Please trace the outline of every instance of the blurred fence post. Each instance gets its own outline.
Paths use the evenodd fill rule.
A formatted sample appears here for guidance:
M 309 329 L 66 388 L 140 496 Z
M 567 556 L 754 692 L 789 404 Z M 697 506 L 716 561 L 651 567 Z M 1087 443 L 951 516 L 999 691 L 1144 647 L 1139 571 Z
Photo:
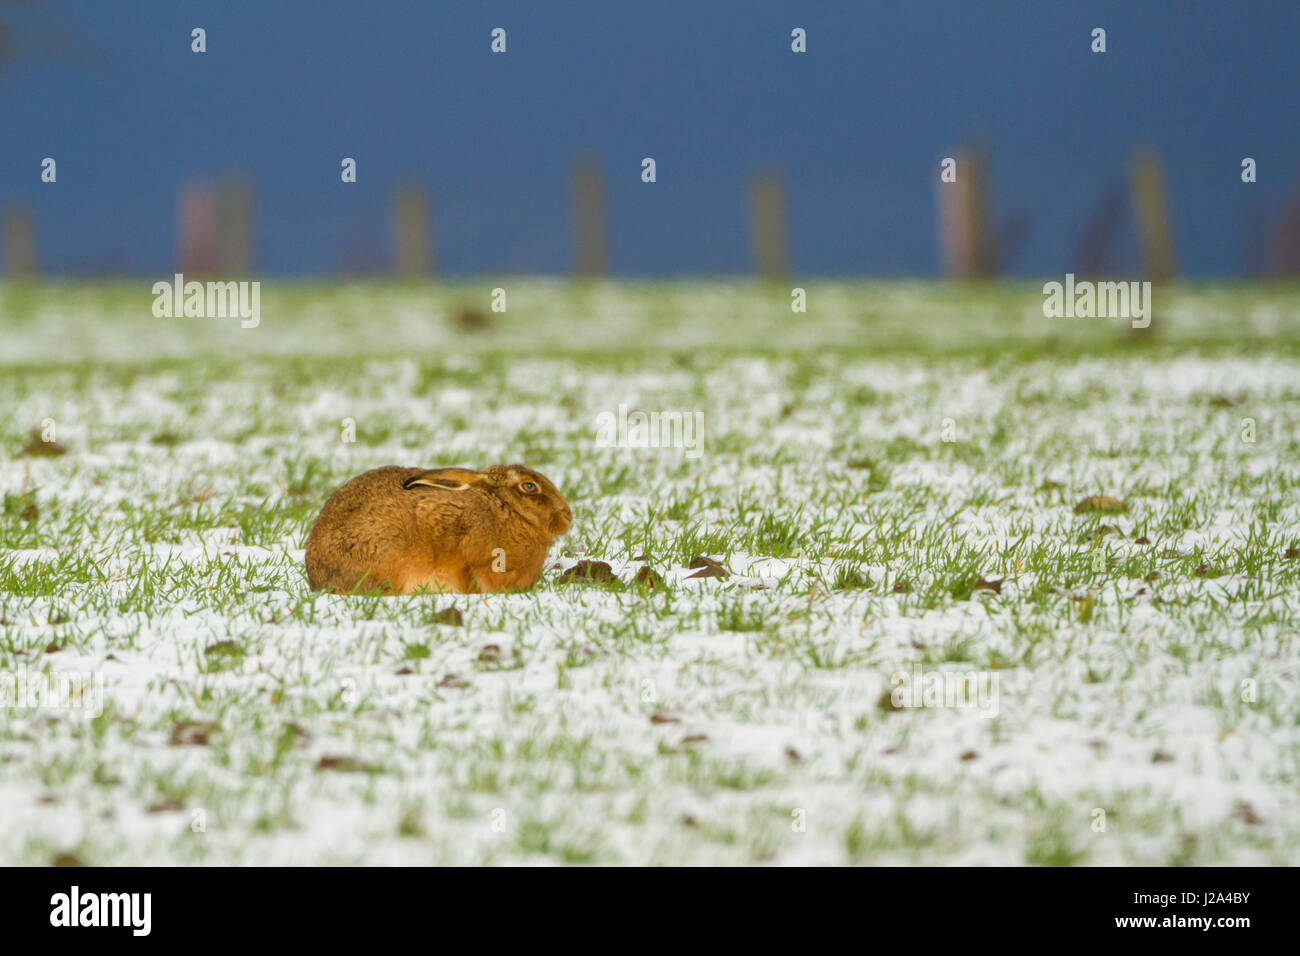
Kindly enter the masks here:
M 949 279 L 969 277 L 974 272 L 973 239 L 973 208 L 970 179 L 963 175 L 967 167 L 967 155 L 960 152 L 956 157 L 958 175 L 954 182 L 938 181 L 938 225 L 943 274 Z
M 22 279 L 35 278 L 37 270 L 34 217 L 30 208 L 24 205 L 13 204 L 5 207 L 3 216 L 2 239 L 6 275 L 12 278 Z
M 226 276 L 247 276 L 251 265 L 252 190 L 246 181 L 240 180 L 221 190 L 217 208 L 217 258 L 221 273 Z
M 1272 268 L 1275 275 L 1287 277 L 1300 275 L 1300 189 L 1285 202 L 1279 213 L 1273 238 L 1272 259 Z
M 782 183 L 777 173 L 759 173 L 750 181 L 749 200 L 751 227 L 751 240 L 756 272 L 761 279 L 779 279 L 787 275 L 784 204 Z
M 1135 152 L 1130 169 L 1131 194 L 1144 254 L 1144 262 L 1148 277 L 1152 281 L 1159 282 L 1171 279 L 1175 272 L 1174 257 L 1160 162 L 1153 150 L 1145 149 Z
M 981 146 L 971 151 L 969 159 L 972 164 L 975 217 L 975 250 L 977 275 L 981 277 L 995 277 L 1000 271 L 999 250 L 994 225 L 992 165 L 988 150 Z
M 1114 267 L 1115 249 L 1121 229 L 1125 225 L 1130 204 L 1129 192 L 1122 181 L 1109 186 L 1093 207 L 1083 226 L 1076 244 L 1074 270 L 1079 277 L 1104 276 Z
M 213 188 L 207 183 L 192 183 L 182 187 L 178 204 L 178 233 L 177 268 L 182 273 L 200 275 L 214 274 L 220 266 L 217 237 L 217 197 Z
M 966 279 L 996 275 L 999 266 L 997 245 L 991 226 L 990 165 L 983 150 L 965 150 L 956 155 L 956 181 L 938 183 L 939 227 L 944 274 L 949 278 Z
M 425 277 L 432 273 L 434 265 L 434 252 L 431 219 L 427 197 L 423 189 L 413 186 L 399 188 L 393 193 L 392 210 L 396 256 L 396 271 L 400 276 L 410 278 Z
M 608 266 L 603 175 L 598 165 L 587 161 L 576 161 L 571 168 L 571 211 L 574 248 L 573 270 L 576 275 L 584 277 L 597 277 L 606 275 Z

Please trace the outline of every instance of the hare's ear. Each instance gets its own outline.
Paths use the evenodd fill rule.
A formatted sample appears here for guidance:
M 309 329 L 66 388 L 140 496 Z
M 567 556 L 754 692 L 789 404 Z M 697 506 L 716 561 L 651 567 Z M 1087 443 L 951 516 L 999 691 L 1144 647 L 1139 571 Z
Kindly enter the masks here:
M 446 468 L 428 471 L 407 480 L 403 484 L 403 489 L 408 489 L 418 486 L 425 486 L 444 490 L 457 491 L 463 491 L 482 480 L 481 473 L 467 469 L 455 468 Z

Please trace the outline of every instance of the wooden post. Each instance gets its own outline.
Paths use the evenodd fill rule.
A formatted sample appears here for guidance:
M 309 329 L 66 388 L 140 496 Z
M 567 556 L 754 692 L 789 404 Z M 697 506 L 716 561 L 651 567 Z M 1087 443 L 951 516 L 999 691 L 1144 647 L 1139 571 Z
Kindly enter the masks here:
M 251 263 L 252 190 L 246 181 L 239 180 L 226 187 L 220 193 L 217 210 L 217 255 L 219 268 L 223 276 L 248 276 Z
M 983 150 L 963 150 L 956 155 L 956 181 L 950 182 L 938 181 L 939 241 L 945 275 L 950 278 L 969 279 L 996 275 L 999 269 L 997 244 L 991 224 L 992 211 L 989 163 Z
M 968 173 L 970 169 L 969 153 L 961 152 L 954 157 L 957 165 L 955 182 L 938 181 L 937 188 L 938 222 L 939 242 L 943 273 L 949 279 L 971 278 L 975 271 L 972 180 Z
M 1300 191 L 1297 191 L 1285 204 L 1278 215 L 1275 232 L 1273 237 L 1272 262 L 1273 273 L 1281 277 L 1292 277 L 1300 275 Z
M 1157 155 L 1150 148 L 1135 152 L 1130 168 L 1131 194 L 1144 253 L 1144 260 L 1147 276 L 1153 282 L 1167 281 L 1175 275 L 1174 255 L 1160 163 Z
M 34 218 L 30 208 L 24 205 L 13 204 L 5 207 L 1 234 L 6 274 L 13 279 L 33 279 L 38 273 L 36 253 Z
M 217 196 L 214 189 L 206 183 L 192 183 L 183 187 L 179 196 L 178 211 L 177 269 L 187 275 L 208 275 L 216 273 L 220 265 L 217 235 Z
M 599 277 L 607 274 L 608 266 L 603 175 L 595 162 L 579 161 L 573 164 L 571 174 L 571 213 L 573 233 L 573 268 L 576 275 L 583 277 Z
M 1114 252 L 1121 229 L 1126 222 L 1130 204 L 1128 191 L 1122 181 L 1109 186 L 1091 211 L 1081 231 L 1076 245 L 1074 269 L 1079 277 L 1105 276 L 1114 266 Z
M 398 188 L 393 194 L 392 207 L 396 253 L 396 270 L 399 275 L 408 278 L 426 277 L 432 273 L 434 265 L 434 249 L 428 200 L 424 190 L 418 187 L 411 186 Z
M 981 277 L 994 277 L 1000 272 L 999 252 L 994 221 L 992 171 L 992 163 L 987 149 L 981 146 L 972 151 L 974 182 L 975 223 L 976 227 L 975 248 L 977 275 Z
M 781 279 L 787 274 L 783 188 L 779 177 L 774 173 L 760 173 L 750 181 L 749 200 L 751 227 L 751 242 L 756 273 L 762 279 Z

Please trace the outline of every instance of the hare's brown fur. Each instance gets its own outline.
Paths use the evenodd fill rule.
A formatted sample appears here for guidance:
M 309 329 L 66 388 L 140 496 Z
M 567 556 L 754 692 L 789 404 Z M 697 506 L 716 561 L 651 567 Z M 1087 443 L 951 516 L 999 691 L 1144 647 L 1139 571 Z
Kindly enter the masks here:
M 569 507 L 556 487 L 541 474 L 519 465 L 495 465 L 480 471 L 460 468 L 427 469 L 390 466 L 369 471 L 344 484 L 328 499 L 306 541 L 305 561 L 310 587 L 342 593 L 359 593 L 378 589 L 388 594 L 405 594 L 424 589 L 468 593 L 528 588 L 537 582 L 552 540 L 566 531 L 572 518 Z

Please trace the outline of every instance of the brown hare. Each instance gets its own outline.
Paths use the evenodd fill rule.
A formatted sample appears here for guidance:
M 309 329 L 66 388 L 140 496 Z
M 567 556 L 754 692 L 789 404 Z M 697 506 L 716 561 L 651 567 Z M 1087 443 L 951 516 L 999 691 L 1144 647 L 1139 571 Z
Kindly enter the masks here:
M 536 584 L 553 538 L 566 532 L 573 516 L 567 502 L 551 482 L 539 473 L 519 465 L 496 465 L 478 471 L 462 468 L 421 469 L 390 466 L 369 471 L 344 484 L 326 502 L 305 543 L 305 563 L 310 587 L 341 593 L 365 592 L 378 589 L 387 594 L 408 594 L 422 589 L 466 593 L 524 589 Z

